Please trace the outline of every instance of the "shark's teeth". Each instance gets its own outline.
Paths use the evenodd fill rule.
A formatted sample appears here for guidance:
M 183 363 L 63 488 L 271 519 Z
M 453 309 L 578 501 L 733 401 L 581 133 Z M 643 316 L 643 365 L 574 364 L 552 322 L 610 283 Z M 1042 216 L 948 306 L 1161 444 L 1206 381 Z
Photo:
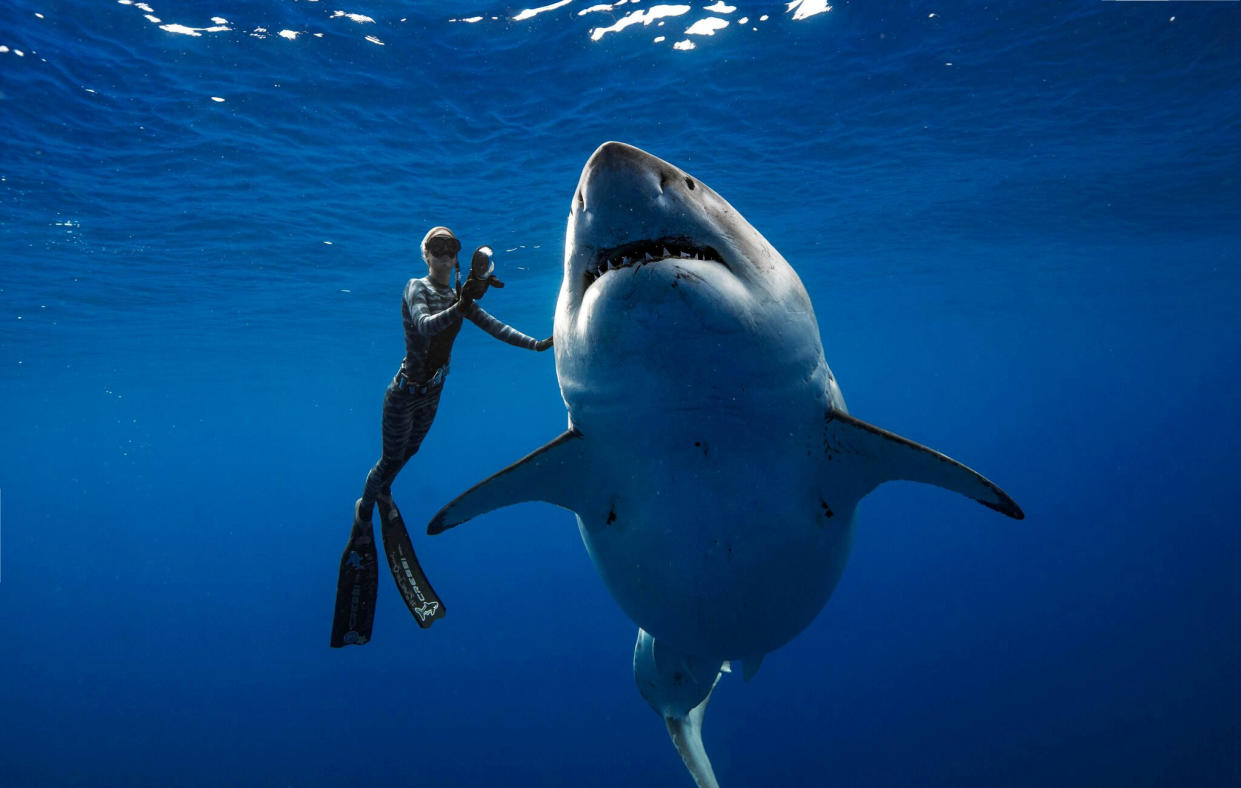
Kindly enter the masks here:
M 584 278 L 585 287 L 589 287 L 598 278 L 609 271 L 637 266 L 663 259 L 691 259 L 717 262 L 727 265 L 713 247 L 695 244 L 690 238 L 675 237 L 633 242 L 609 249 L 603 250 L 599 253 L 594 264 L 585 271 Z

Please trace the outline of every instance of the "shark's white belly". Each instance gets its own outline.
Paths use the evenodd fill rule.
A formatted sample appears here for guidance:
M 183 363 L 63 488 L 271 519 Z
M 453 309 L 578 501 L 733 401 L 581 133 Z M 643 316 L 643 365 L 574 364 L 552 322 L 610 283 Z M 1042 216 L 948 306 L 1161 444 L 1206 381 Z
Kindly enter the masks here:
M 736 660 L 763 654 L 789 641 L 817 616 L 839 579 L 852 542 L 855 501 L 826 503 L 808 457 L 810 429 L 791 430 L 787 416 L 767 420 L 754 412 L 706 421 L 690 413 L 652 429 L 619 422 L 616 433 L 598 444 L 609 446 L 610 457 L 592 457 L 593 467 L 610 469 L 611 490 L 605 505 L 579 515 L 579 528 L 588 551 L 606 585 L 627 615 L 645 631 L 689 654 Z

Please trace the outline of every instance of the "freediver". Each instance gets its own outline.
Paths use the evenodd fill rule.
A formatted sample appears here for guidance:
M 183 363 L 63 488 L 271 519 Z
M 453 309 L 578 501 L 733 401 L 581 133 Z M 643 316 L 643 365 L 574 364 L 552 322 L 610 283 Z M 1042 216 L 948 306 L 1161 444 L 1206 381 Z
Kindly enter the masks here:
M 437 226 L 428 231 L 420 245 L 429 275 L 408 280 L 404 290 L 402 308 L 406 353 L 399 370 L 385 391 L 382 414 L 382 455 L 367 475 L 362 496 L 356 501 L 351 535 L 340 564 L 331 646 L 362 645 L 370 640 L 378 582 L 377 554 L 371 521 L 373 508 L 378 504 L 385 552 L 397 586 L 419 625 L 425 628 L 444 615 L 444 608 L 418 565 L 410 539 L 391 495 L 391 483 L 417 450 L 433 423 L 448 372 L 452 346 L 465 317 L 492 336 L 511 345 L 542 352 L 552 346 L 552 337 L 537 341 L 492 316 L 477 304 L 491 286 L 504 287 L 495 277 L 490 248 L 483 246 L 474 251 L 466 283 L 459 283 L 459 241 L 448 227 Z

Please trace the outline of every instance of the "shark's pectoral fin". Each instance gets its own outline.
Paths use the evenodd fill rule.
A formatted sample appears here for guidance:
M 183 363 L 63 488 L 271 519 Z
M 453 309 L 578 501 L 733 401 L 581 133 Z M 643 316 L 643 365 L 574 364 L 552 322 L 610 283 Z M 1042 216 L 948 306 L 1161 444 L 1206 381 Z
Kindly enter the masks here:
M 939 452 L 830 408 L 826 413 L 825 448 L 827 461 L 861 460 L 864 466 L 863 494 L 883 482 L 891 480 L 907 480 L 931 484 L 962 494 L 1014 519 L 1024 519 L 1024 512 L 1005 492 L 980 474 Z
M 429 534 L 437 534 L 487 512 L 513 504 L 530 501 L 544 501 L 570 509 L 574 508 L 575 491 L 584 459 L 583 439 L 580 432 L 571 429 L 547 444 L 474 486 L 443 507 L 432 519 L 427 528 Z

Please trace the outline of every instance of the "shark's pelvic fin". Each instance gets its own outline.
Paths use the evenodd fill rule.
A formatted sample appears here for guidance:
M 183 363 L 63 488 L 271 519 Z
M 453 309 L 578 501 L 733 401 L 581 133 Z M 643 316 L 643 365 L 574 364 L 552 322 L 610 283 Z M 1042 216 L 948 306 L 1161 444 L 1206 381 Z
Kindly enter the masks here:
M 443 507 L 433 518 L 427 528 L 428 534 L 437 534 L 487 512 L 513 504 L 530 501 L 543 501 L 571 509 L 575 498 L 573 494 L 580 475 L 584 457 L 582 434 L 571 428 L 547 444 L 474 486 Z
M 888 480 L 907 480 L 931 484 L 962 494 L 1014 519 L 1024 519 L 1024 513 L 1010 497 L 993 483 L 968 467 L 932 449 L 830 408 L 826 413 L 825 448 L 827 460 L 848 457 L 862 460 L 870 466 L 867 476 L 870 489 Z
M 749 682 L 758 671 L 765 655 L 760 655 L 755 657 L 747 658 L 742 661 L 743 669 L 743 678 L 745 682 Z

